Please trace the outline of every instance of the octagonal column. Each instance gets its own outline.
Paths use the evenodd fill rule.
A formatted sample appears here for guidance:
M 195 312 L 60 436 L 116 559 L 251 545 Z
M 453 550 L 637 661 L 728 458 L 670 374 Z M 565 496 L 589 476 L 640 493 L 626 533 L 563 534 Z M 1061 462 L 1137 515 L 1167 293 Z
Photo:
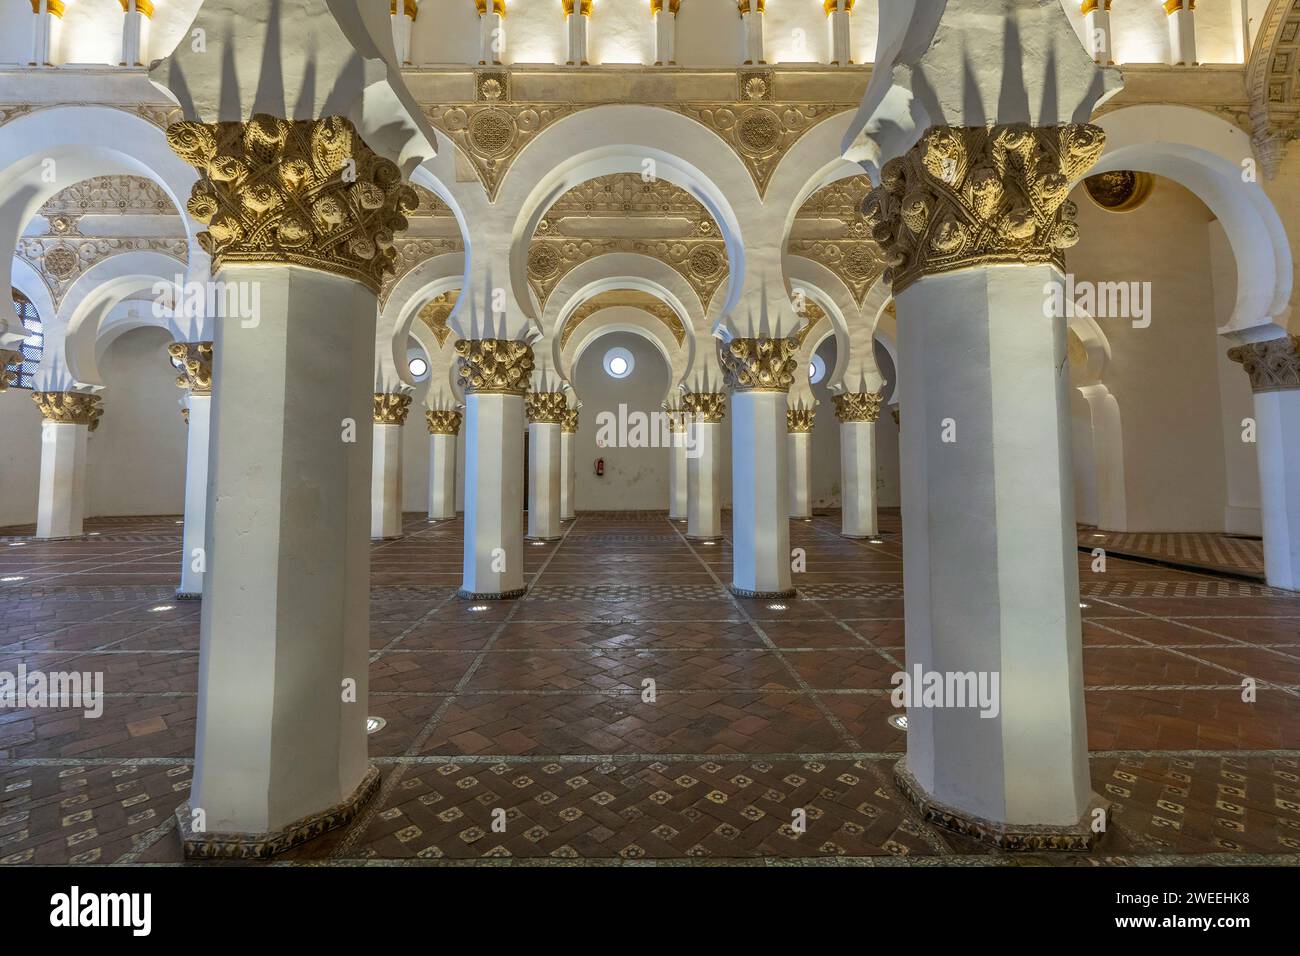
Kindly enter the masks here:
M 560 513 L 562 522 L 576 518 L 576 437 L 579 425 L 579 409 L 567 409 L 562 423 L 560 452 L 561 466 Z
M 683 406 L 687 413 L 688 442 L 694 452 L 687 460 L 687 539 L 706 542 L 721 540 L 722 535 L 721 512 L 721 495 L 718 454 L 720 431 L 726 408 L 726 394 L 717 392 L 696 392 L 683 395 Z
M 528 539 L 546 541 L 558 538 L 561 532 L 561 489 L 563 474 L 561 467 L 562 427 L 567 410 L 565 393 L 561 391 L 529 392 L 525 402 L 528 421 L 529 449 Z
M 454 410 L 429 409 L 425 414 L 430 439 L 428 519 L 432 521 L 452 519 L 456 518 L 456 475 L 457 441 L 462 419 L 461 412 Z
M 402 491 L 402 428 L 406 420 L 412 400 L 409 395 L 400 393 L 373 393 L 373 439 L 371 485 L 371 539 L 386 540 L 402 537 L 401 495 Z
M 456 341 L 458 376 L 465 392 L 466 451 L 464 517 L 465 522 L 463 579 L 459 595 L 467 599 L 491 599 L 517 597 L 525 592 L 523 576 L 523 471 L 524 397 L 534 365 L 531 346 L 521 340 L 463 339 Z
M 37 391 L 31 396 L 42 412 L 41 459 L 36 535 L 40 539 L 54 539 L 79 536 L 83 533 L 88 433 L 95 430 L 103 413 L 102 398 L 87 392 L 67 391 L 49 392 Z
M 929 817 L 1005 847 L 1088 847 L 1096 838 L 1094 810 L 1103 804 L 1091 791 L 1085 727 L 1065 317 L 1049 314 L 1053 290 L 1063 282 L 1062 250 L 1078 240 L 1065 191 L 1093 165 L 1105 144 L 1101 129 L 1079 123 L 1040 128 L 1021 123 L 972 128 L 932 127 L 901 157 L 885 163 L 879 187 L 867 196 L 863 214 L 895 266 L 888 274 L 897 303 L 902 400 L 910 410 L 901 441 L 907 658 L 909 676 L 907 757 L 896 770 L 900 783 Z M 944 687 L 956 675 L 972 675 L 971 694 L 939 702 L 920 694 L 929 674 L 939 674 Z
M 1249 376 L 1254 394 L 1266 578 L 1270 586 L 1300 591 L 1300 336 L 1284 335 L 1267 341 L 1240 345 L 1229 350 L 1228 357 L 1241 364 Z
M 367 757 L 369 553 L 375 327 L 379 283 L 393 267 L 392 235 L 418 200 L 394 163 L 374 153 L 347 119 L 337 116 L 291 121 L 258 114 L 247 122 L 179 122 L 168 129 L 168 143 L 200 174 L 187 209 L 210 229 L 200 235 L 215 277 L 256 306 L 249 315 L 215 317 L 212 420 L 205 551 L 208 557 L 200 629 L 200 669 L 194 782 L 188 803 L 177 810 L 185 853 L 192 857 L 265 857 L 348 821 L 379 784 Z
M 794 408 L 787 411 L 789 474 L 789 517 L 795 519 L 810 520 L 812 516 L 811 503 L 811 436 L 815 421 L 815 410 L 807 408 Z
M 733 579 L 730 588 L 737 596 L 759 598 L 794 595 L 791 579 L 789 536 L 789 444 L 787 414 L 788 390 L 793 383 L 798 343 L 794 338 L 733 338 L 719 349 L 719 358 L 731 396 L 732 436 Z
M 842 535 L 851 538 L 870 538 L 878 534 L 875 426 L 883 398 L 882 393 L 845 393 L 834 396 L 836 415 L 840 422 Z
M 176 595 L 179 600 L 201 599 L 207 560 L 205 549 L 206 519 L 212 387 L 213 342 L 203 342 L 174 342 L 169 347 L 169 353 L 178 365 L 181 374 L 177 378 L 177 386 L 188 389 L 186 420 L 188 426 L 180 585 Z
M 689 445 L 688 416 L 682 408 L 667 408 L 669 431 L 671 435 L 669 481 L 669 512 L 668 516 L 670 520 L 687 520 L 689 508 L 688 486 L 689 482 Z

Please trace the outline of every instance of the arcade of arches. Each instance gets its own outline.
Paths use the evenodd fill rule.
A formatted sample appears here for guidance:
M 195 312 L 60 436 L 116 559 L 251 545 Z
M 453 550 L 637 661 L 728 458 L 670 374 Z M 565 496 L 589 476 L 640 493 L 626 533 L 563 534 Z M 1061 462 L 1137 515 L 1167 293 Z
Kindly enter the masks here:
M 1300 326 L 1290 317 L 1295 236 L 1300 233 L 1298 2 L 1201 3 L 812 0 L 410 0 L 342 22 L 324 0 L 284 5 L 225 45 L 248 0 L 35 1 L 0 12 L 0 228 L 13 244 L 0 349 L 0 864 L 193 860 L 691 859 L 935 857 L 989 864 L 1019 853 L 1047 862 L 1300 862 Z M 82 675 L 76 700 L 31 689 L 58 674 Z M 271 46 L 311 32 L 311 52 Z

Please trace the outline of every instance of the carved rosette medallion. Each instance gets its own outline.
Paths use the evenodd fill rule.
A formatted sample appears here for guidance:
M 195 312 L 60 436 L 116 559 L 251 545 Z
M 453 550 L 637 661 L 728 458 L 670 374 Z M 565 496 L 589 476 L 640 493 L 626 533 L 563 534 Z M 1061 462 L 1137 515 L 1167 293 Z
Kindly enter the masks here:
M 466 393 L 524 395 L 527 391 L 534 365 L 533 349 L 524 341 L 498 339 L 462 340 L 456 342 L 458 380 Z
M 1076 205 L 1066 199 L 1071 185 L 1096 162 L 1106 144 L 1104 131 L 1087 123 L 1037 128 L 1022 123 L 983 128 L 933 127 L 907 153 L 884 164 L 880 186 L 868 193 L 862 212 L 889 265 L 885 275 L 895 296 L 923 276 L 993 264 L 1054 264 L 1063 269 L 1063 250 L 1077 244 Z
M 796 356 L 800 344 L 793 338 L 736 338 L 719 346 L 718 352 L 727 387 L 736 392 L 757 391 L 787 391 L 794 382 L 794 373 L 798 365 Z
M 192 394 L 203 395 L 212 393 L 212 381 L 213 343 L 209 341 L 202 342 L 173 342 L 167 347 L 171 357 L 180 363 L 180 374 L 175 381 L 178 387 L 190 390 Z
M 408 228 L 405 213 L 418 208 L 418 194 L 404 182 L 396 164 L 372 152 L 347 119 L 337 116 L 291 121 L 256 113 L 248 123 L 177 122 L 166 130 L 173 151 L 200 173 L 186 209 L 209 228 L 198 236 L 201 247 L 211 256 L 213 274 L 228 262 L 284 263 L 304 266 L 351 278 L 379 293 L 384 276 L 395 268 L 394 234 Z
M 426 411 L 425 415 L 429 434 L 458 435 L 462 420 L 462 413 L 454 410 L 445 410 L 431 409 Z
M 379 425 L 403 425 L 408 415 L 412 400 L 410 395 L 398 393 L 373 393 L 373 423 Z
M 841 423 L 853 422 L 876 423 L 882 405 L 883 393 L 846 393 L 833 396 L 836 415 Z
M 24 359 L 19 351 L 0 349 L 0 392 L 5 391 L 11 385 L 16 385 L 18 380 L 18 370 Z M 11 372 L 10 366 L 14 367 Z
M 551 424 L 562 425 L 567 409 L 565 393 L 557 391 L 529 392 L 525 397 L 525 409 L 529 424 Z
M 811 433 L 814 427 L 815 419 L 815 410 L 810 408 L 795 408 L 787 410 L 787 428 L 789 433 Z
M 1226 353 L 1231 361 L 1241 364 L 1249 377 L 1253 391 L 1257 393 L 1300 389 L 1300 335 L 1287 335 L 1279 338 L 1234 347 Z
M 682 401 L 684 410 L 700 423 L 715 424 L 721 423 L 724 419 L 726 404 L 726 394 L 719 392 L 695 392 L 683 394 Z
M 88 431 L 92 432 L 96 430 L 103 412 L 101 397 L 90 393 L 65 391 L 57 392 L 49 392 L 35 391 L 31 396 L 40 409 L 44 420 L 60 424 L 79 424 L 88 426 Z
M 579 411 L 576 409 L 567 409 L 564 415 L 562 425 L 562 433 L 576 434 L 579 426 Z

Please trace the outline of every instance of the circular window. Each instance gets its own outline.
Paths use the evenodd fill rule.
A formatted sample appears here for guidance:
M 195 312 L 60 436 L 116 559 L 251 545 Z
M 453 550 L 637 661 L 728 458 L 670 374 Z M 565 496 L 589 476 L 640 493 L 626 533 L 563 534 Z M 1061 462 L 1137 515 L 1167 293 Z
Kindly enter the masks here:
M 817 384 L 825 377 L 826 371 L 825 363 L 821 356 L 814 354 L 811 359 L 809 367 L 809 378 L 810 384 Z
M 634 358 L 628 349 L 620 347 L 616 347 L 611 349 L 605 354 L 603 365 L 607 374 L 614 378 L 619 379 L 625 378 L 630 375 L 634 367 Z
M 419 379 L 428 374 L 428 364 L 422 357 L 415 357 L 409 361 L 409 371 L 414 378 Z

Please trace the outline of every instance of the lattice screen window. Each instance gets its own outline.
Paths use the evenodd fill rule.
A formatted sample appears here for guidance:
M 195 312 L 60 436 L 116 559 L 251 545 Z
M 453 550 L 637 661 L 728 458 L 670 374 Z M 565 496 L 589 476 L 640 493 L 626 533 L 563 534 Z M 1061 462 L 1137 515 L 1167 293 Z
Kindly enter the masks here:
M 26 328 L 28 335 L 19 347 L 23 359 L 20 366 L 7 366 L 8 370 L 14 370 L 18 372 L 16 387 L 30 389 L 34 388 L 34 376 L 41 359 L 43 348 L 43 324 L 35 307 L 23 293 L 15 289 L 12 293 L 14 309 L 22 325 Z

